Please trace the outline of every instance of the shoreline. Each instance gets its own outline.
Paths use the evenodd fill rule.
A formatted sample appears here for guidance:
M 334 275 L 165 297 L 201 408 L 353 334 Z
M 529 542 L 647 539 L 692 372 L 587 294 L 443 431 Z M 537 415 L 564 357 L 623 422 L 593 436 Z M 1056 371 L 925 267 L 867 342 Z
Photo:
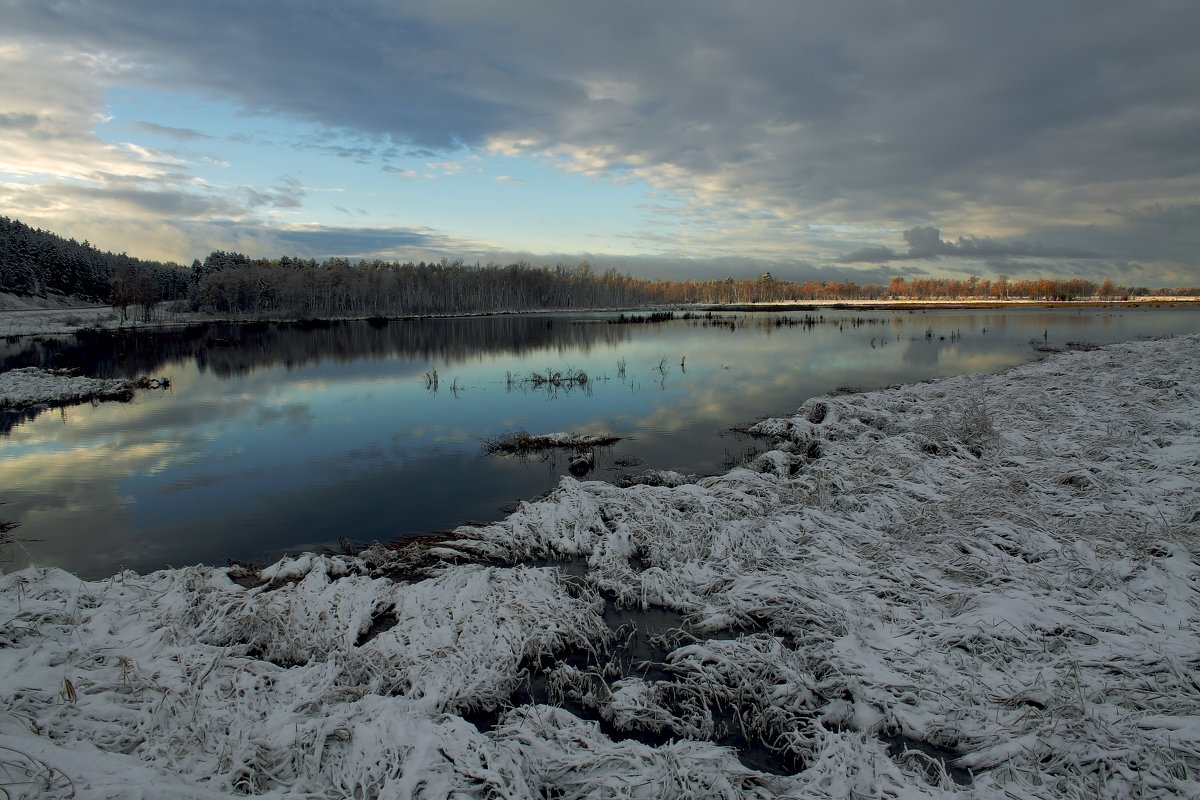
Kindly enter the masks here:
M 305 324 L 313 321 L 225 319 L 206 314 L 180 313 L 167 320 L 118 323 L 116 313 L 107 306 L 68 306 L 64 304 L 47 308 L 0 308 L 0 334 L 11 341 L 48 336 L 121 335 L 179 330 L 209 325 Z M 65 407 L 90 401 L 128 401 L 138 389 L 169 387 L 169 377 L 142 375 L 124 380 L 95 378 L 52 369 L 23 368 L 0 373 L 0 413 L 36 413 L 39 409 Z M 712 305 L 700 304 L 673 306 L 668 310 L 673 314 L 694 315 L 698 313 L 774 313 L 826 311 L 909 311 L 1002 309 L 1009 308 L 1118 308 L 1200 306 L 1198 299 L 1155 297 L 1129 301 L 1075 301 L 1064 303 L 1022 300 L 1004 301 L 837 301 Z M 464 318 L 572 313 L 568 311 L 530 311 L 459 315 Z M 627 313 L 634 315 L 660 313 L 667 308 L 641 309 L 595 309 L 573 313 Z M 373 318 L 339 318 L 317 321 L 325 325 Z M 445 315 L 404 317 L 392 321 L 443 319 Z M 0 306 L 12 306 L 20 298 L 0 294 Z
M 1066 301 L 1016 299 L 1008 300 L 972 300 L 968 299 L 944 300 L 913 300 L 909 299 L 798 301 L 791 303 L 752 303 L 703 306 L 701 310 L 744 311 L 834 310 L 896 310 L 905 311 L 924 310 L 993 309 L 1038 307 L 1047 308 L 1078 308 L 1159 306 L 1190 305 L 1200 306 L 1200 298 L 1167 296 L 1149 296 L 1133 300 L 1101 300 L 1093 299 Z
M 546 309 L 459 315 L 464 317 L 512 314 L 540 314 L 606 312 L 647 313 L 654 311 L 747 313 L 828 310 L 864 311 L 871 310 L 915 311 L 926 310 L 1027 308 L 1031 307 L 1062 308 L 1200 306 L 1200 297 L 1148 296 L 1129 300 L 1087 300 L 1063 301 L 1014 299 L 1010 300 L 833 300 L 719 304 L 697 303 L 640 308 L 584 309 Z M 44 307 L 30 304 L 30 299 L 0 293 L 0 336 L 17 338 L 43 336 L 70 335 L 83 328 L 113 333 L 162 330 L 206 324 L 288 323 L 298 321 L 293 319 L 228 318 L 203 312 L 160 311 L 163 318 L 148 322 L 132 320 L 121 322 L 112 307 L 97 305 L 74 306 L 52 305 Z M 457 315 L 414 315 L 386 318 L 392 321 L 444 318 Z M 326 320 L 332 322 L 365 320 L 370 317 L 345 317 Z
M 7 413 L 31 412 L 80 404 L 112 401 L 130 402 L 138 390 L 170 388 L 169 378 L 103 379 L 75 375 L 69 370 L 49 370 L 32 367 L 26 367 L 0 373 L 0 412 Z
M 251 788 L 265 798 L 308 792 L 341 797 L 346 786 L 524 796 L 606 786 L 643 789 L 658 797 L 726 791 L 729 796 L 887 794 L 927 797 L 1194 795 L 1200 787 L 1200 688 L 1188 680 L 1200 646 L 1200 499 L 1194 461 L 1200 449 L 1200 370 L 1194 358 L 1199 334 L 1059 354 L 998 373 L 960 376 L 870 392 L 813 398 L 792 415 L 755 425 L 775 446 L 749 466 L 689 483 L 624 488 L 567 478 L 545 499 L 525 503 L 499 524 L 456 529 L 454 539 L 425 545 L 434 562 L 404 573 L 412 557 L 379 549 L 356 557 L 306 554 L 259 570 L 253 589 L 234 582 L 230 569 L 199 566 L 85 582 L 59 570 L 32 567 L 1 577 L 0 693 L 11 713 L 0 721 L 8 745 L 50 781 L 65 775 L 81 798 L 143 784 L 186 797 L 216 797 Z M 619 636 L 600 619 L 606 601 L 637 610 L 667 609 L 687 620 L 660 670 L 606 679 L 569 658 Z M 741 734 L 781 751 L 802 769 L 788 776 L 757 772 L 715 742 L 728 724 L 718 709 L 737 708 Z M 545 681 L 560 703 L 508 703 L 531 678 Z M 497 711 L 498 721 L 486 729 L 469 721 L 482 711 Z M 609 734 L 658 732 L 660 745 Z

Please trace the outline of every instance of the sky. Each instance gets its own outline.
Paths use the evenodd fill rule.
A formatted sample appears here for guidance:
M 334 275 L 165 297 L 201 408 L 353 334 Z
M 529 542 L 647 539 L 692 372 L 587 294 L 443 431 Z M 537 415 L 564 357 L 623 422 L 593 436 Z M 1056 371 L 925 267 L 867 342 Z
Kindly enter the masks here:
M 1150 287 L 1200 286 L 1200 5 L 1192 1 L 835 2 L 692 0 L 647 2 L 308 0 L 0 0 L 0 214 L 108 249 L 185 264 L 218 248 L 254 256 L 561 264 L 660 278 L 774 277 L 885 283 L 892 277 L 1077 277 Z

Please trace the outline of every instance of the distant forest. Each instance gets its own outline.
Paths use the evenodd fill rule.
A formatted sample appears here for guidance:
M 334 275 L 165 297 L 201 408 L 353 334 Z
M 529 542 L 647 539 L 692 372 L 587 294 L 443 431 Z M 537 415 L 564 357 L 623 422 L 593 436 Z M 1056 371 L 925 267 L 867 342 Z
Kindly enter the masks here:
M 72 296 L 84 301 L 111 303 L 114 298 L 114 284 L 130 284 L 136 281 L 146 284 L 140 288 L 148 299 L 153 293 L 157 302 L 185 297 L 188 291 L 188 271 L 176 264 L 141 260 L 127 255 L 101 251 L 86 241 L 80 243 L 72 239 L 65 239 L 50 232 L 32 228 L 16 220 L 0 216 L 0 291 L 27 296 L 45 297 L 49 295 Z
M 471 265 L 445 259 L 435 263 L 296 259 L 255 259 L 235 252 L 215 251 L 188 267 L 107 252 L 0 216 L 0 291 L 29 296 L 61 295 L 113 305 L 123 316 L 152 320 L 163 306 L 246 318 L 393 317 L 429 314 L 638 307 L 667 304 L 716 304 L 826 300 L 933 299 L 1025 299 L 1053 301 L 1129 299 L 1154 294 L 1198 296 L 1200 288 L 1163 289 L 1117 286 L 1110 279 L 1098 284 L 1083 279 L 987 280 L 972 276 L 966 279 L 893 279 L 887 286 L 837 282 L 776 280 L 769 272 L 756 278 L 695 281 L 637 279 L 609 269 L 598 273 L 586 262 L 577 266 Z

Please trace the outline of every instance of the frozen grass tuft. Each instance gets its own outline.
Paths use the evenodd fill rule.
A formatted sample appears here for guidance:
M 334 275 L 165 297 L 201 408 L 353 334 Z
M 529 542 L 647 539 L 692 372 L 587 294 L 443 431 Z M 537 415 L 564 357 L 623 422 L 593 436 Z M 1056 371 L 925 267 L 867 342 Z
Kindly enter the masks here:
M 592 448 L 609 446 L 619 441 L 619 437 L 608 435 L 592 435 L 569 433 L 531 434 L 524 430 L 503 433 L 494 439 L 486 440 L 481 447 L 486 454 L 525 455 L 552 449 L 585 450 Z

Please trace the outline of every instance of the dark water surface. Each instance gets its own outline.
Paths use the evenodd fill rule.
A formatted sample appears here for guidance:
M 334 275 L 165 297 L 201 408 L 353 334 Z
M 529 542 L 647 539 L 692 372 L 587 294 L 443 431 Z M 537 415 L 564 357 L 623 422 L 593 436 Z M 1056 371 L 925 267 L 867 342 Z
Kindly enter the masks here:
M 1194 307 L 1053 309 L 1029 308 L 974 311 L 838 311 L 717 314 L 660 323 L 612 324 L 616 314 L 542 315 L 321 325 L 217 325 L 166 334 L 0 342 L 0 371 L 28 365 L 73 366 L 92 376 L 169 376 L 170 391 L 141 391 L 132 402 L 78 406 L 0 422 L 0 518 L 18 521 L 17 543 L 0 552 L 0 569 L 15 569 L 30 562 L 63 567 L 94 580 L 127 568 L 145 572 L 166 566 L 272 560 L 285 553 L 402 537 L 502 518 L 506 507 L 552 488 L 568 468 L 563 452 L 521 459 L 483 454 L 481 443 L 509 431 L 609 433 L 624 439 L 596 453 L 591 479 L 610 480 L 652 468 L 704 475 L 724 471 L 761 444 L 729 430 L 767 416 L 788 414 L 806 399 L 841 387 L 868 389 L 960 373 L 999 370 L 1039 356 L 1030 341 L 1049 348 L 1200 331 L 1200 310 Z M 535 372 L 586 372 L 588 383 L 548 391 L 525 380 Z

